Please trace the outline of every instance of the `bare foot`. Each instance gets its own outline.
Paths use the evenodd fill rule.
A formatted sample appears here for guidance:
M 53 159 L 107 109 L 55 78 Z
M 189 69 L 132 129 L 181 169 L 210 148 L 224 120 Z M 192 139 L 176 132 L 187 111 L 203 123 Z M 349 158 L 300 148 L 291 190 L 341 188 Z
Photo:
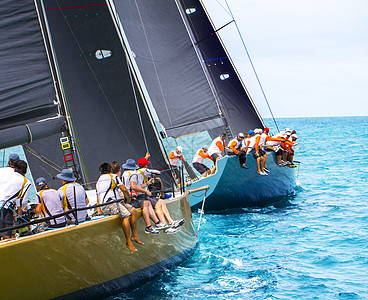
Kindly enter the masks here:
M 144 243 L 140 241 L 140 239 L 138 237 L 136 238 L 131 237 L 131 240 L 139 244 L 144 245 Z
M 130 243 L 131 244 L 126 244 L 126 246 L 129 250 L 134 251 L 138 251 L 134 246 L 134 245 Z

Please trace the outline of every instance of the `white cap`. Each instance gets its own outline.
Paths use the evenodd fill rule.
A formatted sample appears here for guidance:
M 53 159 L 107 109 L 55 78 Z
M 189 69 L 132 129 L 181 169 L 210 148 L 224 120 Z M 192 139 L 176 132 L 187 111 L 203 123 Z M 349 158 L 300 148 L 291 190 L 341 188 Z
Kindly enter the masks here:
M 179 150 L 177 151 L 182 152 L 183 149 L 182 146 L 177 146 L 176 150 Z
M 288 128 L 284 128 L 286 129 L 283 131 L 287 132 L 291 132 L 292 131 Z
M 238 137 L 241 138 L 245 138 L 244 134 L 241 132 L 239 134 L 238 132 Z
M 204 149 L 208 150 L 208 145 L 204 145 L 203 144 L 202 149 Z
M 256 134 L 260 134 L 263 133 L 263 130 L 259 128 L 255 128 L 257 129 L 254 129 L 254 133 Z
M 293 134 L 290 136 L 296 139 L 298 138 L 297 134 Z

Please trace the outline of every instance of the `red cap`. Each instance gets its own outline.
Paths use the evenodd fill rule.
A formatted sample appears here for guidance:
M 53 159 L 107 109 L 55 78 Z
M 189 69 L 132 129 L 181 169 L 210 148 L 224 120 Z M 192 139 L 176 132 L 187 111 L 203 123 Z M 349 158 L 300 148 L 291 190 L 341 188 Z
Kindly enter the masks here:
M 151 163 L 145 158 L 143 157 L 139 159 L 137 164 L 139 165 L 137 166 L 143 167 Z
M 265 127 L 264 130 L 265 132 L 269 132 L 269 128 L 267 127 Z
M 290 133 L 292 134 L 296 134 L 296 131 L 294 130 Z

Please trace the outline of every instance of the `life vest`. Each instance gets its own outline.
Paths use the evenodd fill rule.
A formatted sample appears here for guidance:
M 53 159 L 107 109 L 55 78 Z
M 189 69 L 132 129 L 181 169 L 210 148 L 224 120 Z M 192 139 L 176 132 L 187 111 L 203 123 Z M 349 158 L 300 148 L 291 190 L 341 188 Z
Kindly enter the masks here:
M 196 163 L 195 162 L 203 164 L 203 162 L 205 158 L 210 158 L 211 160 L 211 158 L 208 153 L 208 152 L 205 154 L 202 149 L 199 149 L 196 153 L 192 161 L 192 163 Z
M 232 139 L 229 143 L 229 148 L 236 154 L 237 154 L 241 147 L 241 139 L 240 141 L 236 138 Z

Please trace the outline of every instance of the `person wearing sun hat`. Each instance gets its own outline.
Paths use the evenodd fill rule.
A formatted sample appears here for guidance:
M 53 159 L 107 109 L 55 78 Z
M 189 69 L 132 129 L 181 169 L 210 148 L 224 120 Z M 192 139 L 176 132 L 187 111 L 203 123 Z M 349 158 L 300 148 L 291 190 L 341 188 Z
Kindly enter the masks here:
M 80 184 L 76 182 L 77 178 L 76 178 L 71 170 L 67 169 L 63 169 L 60 174 L 57 174 L 57 178 L 61 179 L 63 186 L 58 189 L 60 195 L 62 200 L 62 205 L 64 210 L 67 211 L 75 208 L 75 203 L 78 208 L 85 208 L 88 204 L 90 202 L 84 189 Z M 77 219 L 79 224 L 87 219 L 87 210 L 81 210 L 76 213 L 78 217 Z M 75 221 L 74 213 L 70 213 L 72 214 L 67 215 L 67 222 L 73 224 Z
M 40 177 L 35 181 L 37 191 L 35 201 L 36 207 L 33 209 L 34 213 L 42 213 L 44 217 L 50 217 L 54 215 L 60 214 L 64 212 L 61 202 L 61 198 L 59 193 L 57 190 L 49 188 L 47 181 L 44 177 Z M 66 226 L 66 220 L 65 215 L 45 222 L 48 228 L 58 228 Z
M 150 234 L 159 234 L 159 230 L 151 225 L 150 218 L 155 224 L 160 222 L 155 213 L 152 205 L 149 199 L 138 199 L 139 188 L 133 189 L 136 183 L 131 181 L 131 177 L 134 176 L 139 168 L 134 159 L 128 159 L 122 166 L 125 170 L 122 175 L 122 180 L 124 184 L 132 196 L 131 201 L 131 205 L 137 209 L 142 208 L 142 214 L 144 221 L 146 224 L 145 233 Z M 147 190 L 148 191 L 143 191 L 147 193 L 147 196 L 151 196 L 151 193 Z

